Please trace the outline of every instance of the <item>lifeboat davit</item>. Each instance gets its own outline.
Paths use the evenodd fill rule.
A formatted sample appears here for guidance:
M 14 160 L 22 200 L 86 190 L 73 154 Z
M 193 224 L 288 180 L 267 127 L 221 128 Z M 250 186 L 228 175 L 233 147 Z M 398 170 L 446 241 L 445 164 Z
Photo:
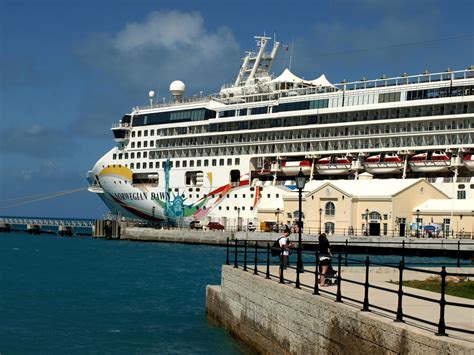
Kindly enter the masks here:
M 301 169 L 305 175 L 307 175 L 311 174 L 311 161 L 305 160 L 301 161 L 282 161 L 281 166 L 281 172 L 285 174 L 286 175 L 297 175 Z
M 469 170 L 472 171 L 474 171 L 474 155 L 472 154 L 467 154 L 469 155 L 465 155 L 463 159 L 464 166 Z
M 400 172 L 403 168 L 403 160 L 395 153 L 388 153 L 384 154 L 380 154 L 368 157 L 363 164 L 365 170 L 372 174 L 381 174 L 396 173 Z
M 411 157 L 409 164 L 411 170 L 415 172 L 437 172 L 448 171 L 451 165 L 451 161 L 450 157 L 447 153 L 440 151 L 436 151 L 432 152 L 426 152 L 417 154 Z
M 338 175 L 347 174 L 351 171 L 352 162 L 351 158 L 344 156 L 336 156 L 334 157 L 326 157 L 319 159 L 316 163 L 316 169 L 318 174 L 323 175 Z

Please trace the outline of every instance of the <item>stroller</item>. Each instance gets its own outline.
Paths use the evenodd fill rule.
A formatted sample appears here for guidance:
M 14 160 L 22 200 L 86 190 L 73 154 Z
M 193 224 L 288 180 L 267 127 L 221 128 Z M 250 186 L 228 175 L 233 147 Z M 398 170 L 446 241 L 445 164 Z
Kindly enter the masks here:
M 336 285 L 337 283 L 337 271 L 332 267 L 332 263 L 330 261 L 326 274 L 324 275 L 325 277 L 325 284 L 329 285 L 327 286 Z M 319 271 L 321 274 L 322 270 L 322 266 L 320 265 L 319 265 Z

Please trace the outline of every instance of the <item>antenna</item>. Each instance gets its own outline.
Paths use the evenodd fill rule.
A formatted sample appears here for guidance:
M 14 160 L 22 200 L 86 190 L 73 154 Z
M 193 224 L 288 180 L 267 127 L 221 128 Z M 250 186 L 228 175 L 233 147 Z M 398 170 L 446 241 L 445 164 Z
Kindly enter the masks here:
M 293 35 L 292 42 L 290 51 L 289 64 L 289 69 L 291 72 L 292 58 L 293 51 L 294 41 L 294 37 Z

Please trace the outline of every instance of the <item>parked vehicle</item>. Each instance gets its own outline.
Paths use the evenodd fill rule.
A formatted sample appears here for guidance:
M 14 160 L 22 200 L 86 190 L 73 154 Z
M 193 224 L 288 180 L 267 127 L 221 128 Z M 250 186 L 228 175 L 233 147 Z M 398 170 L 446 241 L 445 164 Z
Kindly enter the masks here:
M 200 221 L 194 221 L 190 222 L 189 228 L 192 229 L 202 229 L 203 227 L 200 223 Z
M 212 230 L 224 230 L 224 226 L 221 224 L 217 222 L 209 222 L 207 226 L 207 229 Z

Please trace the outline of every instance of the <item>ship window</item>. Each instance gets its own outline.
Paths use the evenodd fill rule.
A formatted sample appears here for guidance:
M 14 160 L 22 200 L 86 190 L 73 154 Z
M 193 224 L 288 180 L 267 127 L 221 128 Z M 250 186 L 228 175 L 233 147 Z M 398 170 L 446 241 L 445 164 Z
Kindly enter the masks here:
M 458 190 L 457 193 L 457 199 L 462 200 L 466 199 L 466 191 L 464 190 Z
M 183 166 L 184 168 L 187 167 L 187 162 L 185 159 L 183 162 Z
M 152 139 L 149 143 L 150 147 L 153 147 L 154 146 L 154 142 Z
M 141 152 L 137 152 L 137 158 L 141 158 Z
M 158 162 L 159 161 L 155 162 L 155 167 L 157 170 L 160 166 L 160 163 Z
M 131 153 L 130 154 L 130 158 L 133 159 L 135 158 L 135 153 L 133 152 Z
M 141 148 L 141 142 L 139 142 L 141 141 L 137 142 L 137 148 Z
M 221 210 L 222 210 L 222 206 L 219 206 L 218 209 Z
M 189 165 L 190 167 L 194 167 L 194 161 L 192 160 L 190 160 L 190 164 Z
M 137 169 L 140 169 L 140 162 L 138 162 L 136 163 Z
M 130 163 L 130 168 L 133 169 L 134 169 L 134 163 Z
M 141 131 L 138 131 L 138 137 L 141 137 L 142 133 Z
M 200 167 L 201 165 L 201 160 L 197 160 L 197 167 Z
M 209 164 L 209 161 L 210 160 L 206 159 L 204 161 L 204 165 L 206 168 Z
M 248 115 L 247 114 L 247 109 L 240 109 L 239 111 L 239 115 L 242 116 Z
M 240 183 L 240 170 L 231 170 L 230 173 L 230 182 L 232 186 L 238 186 Z
M 230 209 L 229 206 L 226 206 L 226 210 L 229 210 Z
M 217 160 L 216 159 L 212 159 L 212 166 L 216 166 L 217 164 Z
M 144 147 L 146 148 L 148 143 L 147 141 L 142 142 L 144 143 Z
M 114 161 L 117 157 L 117 155 L 115 154 L 113 154 L 113 159 Z
M 173 161 L 170 161 L 170 168 L 173 168 Z
M 151 129 L 150 132 L 150 136 L 154 136 L 154 131 L 155 133 L 154 129 Z
M 459 184 L 458 187 L 460 189 L 465 189 L 465 185 L 463 184 Z
M 144 130 L 144 136 L 147 137 L 148 135 L 148 130 Z
M 176 168 L 179 168 L 180 166 L 180 161 L 176 161 Z
M 222 166 L 224 166 L 224 159 L 220 159 L 219 161 L 219 165 Z
M 235 165 L 239 165 L 240 163 L 240 158 L 235 158 Z
M 227 160 L 227 165 L 232 165 L 232 160 L 233 159 L 229 158 Z
M 254 209 L 251 205 L 250 208 L 251 211 Z
M 271 194 L 267 194 L 267 198 L 271 198 Z
M 129 155 L 128 153 L 125 153 L 124 158 L 127 159 L 128 159 Z
M 124 156 L 120 153 L 118 156 L 118 159 L 122 159 L 123 157 Z
M 131 142 L 131 148 L 135 148 L 135 142 Z

